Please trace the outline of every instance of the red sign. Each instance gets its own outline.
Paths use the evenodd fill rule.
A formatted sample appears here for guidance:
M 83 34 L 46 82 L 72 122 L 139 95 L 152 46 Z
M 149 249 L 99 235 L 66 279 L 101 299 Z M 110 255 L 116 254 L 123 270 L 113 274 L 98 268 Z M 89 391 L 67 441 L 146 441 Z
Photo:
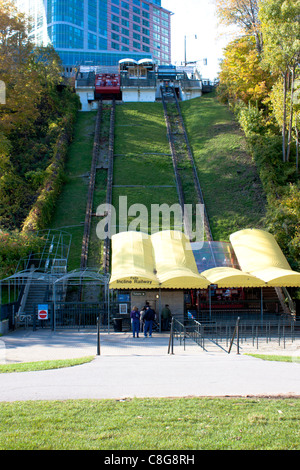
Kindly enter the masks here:
M 48 309 L 47 307 L 49 306 L 39 306 L 38 313 L 38 319 L 41 320 L 47 320 L 48 318 Z

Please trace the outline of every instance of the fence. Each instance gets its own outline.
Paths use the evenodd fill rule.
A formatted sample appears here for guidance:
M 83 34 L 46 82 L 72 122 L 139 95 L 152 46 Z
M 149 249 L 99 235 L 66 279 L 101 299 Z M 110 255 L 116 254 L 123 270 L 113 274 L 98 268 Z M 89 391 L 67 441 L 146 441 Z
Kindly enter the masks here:
M 284 319 L 260 321 L 251 321 L 238 318 L 235 322 L 231 321 L 214 321 L 203 323 L 193 320 L 184 324 L 173 318 L 171 324 L 170 339 L 168 353 L 174 350 L 174 338 L 178 340 L 179 345 L 183 345 L 184 351 L 188 345 L 197 343 L 204 351 L 207 351 L 208 345 L 212 343 L 224 351 L 230 353 L 234 344 L 239 354 L 240 347 L 245 343 L 249 344 L 258 349 L 264 344 L 273 343 L 285 349 L 288 342 L 292 343 L 300 339 L 300 322 L 293 319 Z
M 1 307 L 1 320 L 9 319 L 9 329 L 15 329 L 15 327 L 22 327 L 35 330 L 42 328 L 48 328 L 53 330 L 60 329 L 95 329 L 99 326 L 103 330 L 109 331 L 114 328 L 115 318 L 120 319 L 119 308 L 119 303 L 111 302 L 109 305 L 107 301 L 93 302 L 75 302 L 58 301 L 54 302 L 47 302 L 48 314 L 45 319 L 40 320 L 38 314 L 39 305 L 37 303 L 32 305 L 32 309 L 31 313 L 23 314 L 16 317 L 17 309 L 16 304 L 12 303 Z M 122 319 L 125 326 L 126 320 L 128 315 L 123 315 Z

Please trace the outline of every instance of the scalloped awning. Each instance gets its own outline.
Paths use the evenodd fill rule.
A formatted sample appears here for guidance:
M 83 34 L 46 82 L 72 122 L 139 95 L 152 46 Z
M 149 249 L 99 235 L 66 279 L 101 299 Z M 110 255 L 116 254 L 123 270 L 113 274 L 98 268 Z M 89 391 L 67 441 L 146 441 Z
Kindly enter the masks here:
M 235 233 L 230 236 L 230 240 L 242 271 L 246 272 L 263 280 L 268 286 L 277 287 L 300 287 L 300 273 L 292 270 L 287 260 L 273 235 L 266 231 L 255 229 L 246 229 Z

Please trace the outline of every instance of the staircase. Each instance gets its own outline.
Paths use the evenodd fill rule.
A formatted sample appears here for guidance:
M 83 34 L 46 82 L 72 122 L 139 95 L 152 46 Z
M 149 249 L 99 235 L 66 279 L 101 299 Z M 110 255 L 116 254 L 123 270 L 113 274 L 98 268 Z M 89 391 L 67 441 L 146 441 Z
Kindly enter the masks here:
M 71 237 L 68 233 L 53 229 L 55 230 L 47 230 L 40 233 L 45 239 L 45 243 L 41 253 L 35 254 L 31 254 L 28 258 L 20 260 L 16 271 L 20 280 L 20 285 L 22 288 L 22 295 L 19 308 L 17 314 L 17 323 L 24 323 L 27 325 L 32 322 L 34 317 L 37 313 L 37 306 L 41 304 L 46 304 L 53 301 L 53 289 L 55 280 L 63 277 L 67 272 L 68 257 L 70 249 Z M 60 301 L 65 299 L 67 283 L 62 282 L 56 289 L 55 294 L 56 300 Z M 22 266 L 23 270 L 17 270 Z
M 47 303 L 48 297 L 48 283 L 41 281 L 37 282 L 39 283 L 32 283 L 30 286 L 25 305 L 24 310 L 22 313 L 28 315 L 34 315 L 35 312 L 36 314 L 37 309 L 37 305 Z

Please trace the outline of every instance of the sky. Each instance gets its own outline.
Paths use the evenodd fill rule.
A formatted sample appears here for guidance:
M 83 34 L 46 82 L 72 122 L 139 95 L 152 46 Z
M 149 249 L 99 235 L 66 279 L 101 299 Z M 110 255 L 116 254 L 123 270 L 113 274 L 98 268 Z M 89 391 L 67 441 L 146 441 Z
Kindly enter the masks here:
M 171 18 L 172 37 L 171 39 L 172 61 L 173 64 L 184 62 L 185 40 L 186 35 L 186 51 L 187 61 L 197 61 L 202 74 L 202 78 L 207 78 L 212 80 L 217 77 L 219 69 L 219 61 L 223 56 L 223 49 L 232 38 L 229 30 L 217 24 L 216 9 L 214 5 L 214 0 L 162 0 L 162 6 L 174 13 Z M 204 65 L 204 59 L 207 59 L 207 65 Z

